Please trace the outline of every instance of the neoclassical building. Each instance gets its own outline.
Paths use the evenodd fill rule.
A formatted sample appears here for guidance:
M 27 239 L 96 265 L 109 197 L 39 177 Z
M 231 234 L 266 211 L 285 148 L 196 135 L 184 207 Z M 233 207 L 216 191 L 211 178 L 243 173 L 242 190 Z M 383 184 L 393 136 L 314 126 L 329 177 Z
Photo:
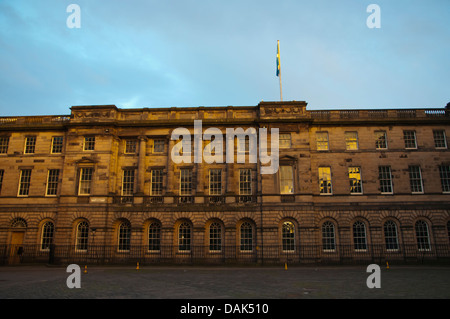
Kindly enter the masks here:
M 320 262 L 449 260 L 450 256 L 450 156 L 448 144 L 450 112 L 448 108 L 427 109 L 307 110 L 305 101 L 264 102 L 248 107 L 201 107 L 120 109 L 113 105 L 73 106 L 70 115 L 0 117 L 0 262 L 4 264 L 32 262 L 74 262 L 97 263 L 134 262 L 147 263 L 172 262 L 226 262 L 285 263 Z M 277 169 L 272 173 L 264 173 L 264 168 L 271 165 Z M 173 133 L 181 131 L 192 135 L 180 137 Z M 225 133 L 244 131 L 244 137 Z M 212 141 L 206 137 L 211 131 L 215 134 Z M 204 157 L 195 158 L 199 149 Z M 200 133 L 194 125 L 201 122 Z M 272 155 L 270 163 L 263 155 Z M 265 144 L 262 132 L 268 133 Z M 205 154 L 216 159 L 212 163 Z M 218 146 L 223 141 L 222 153 Z

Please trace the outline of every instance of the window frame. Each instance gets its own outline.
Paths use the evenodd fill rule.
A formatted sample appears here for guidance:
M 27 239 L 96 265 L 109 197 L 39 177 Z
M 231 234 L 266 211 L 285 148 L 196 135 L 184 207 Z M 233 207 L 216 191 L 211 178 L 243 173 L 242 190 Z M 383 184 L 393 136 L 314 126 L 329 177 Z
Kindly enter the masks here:
M 47 175 L 47 179 L 45 195 L 46 196 L 50 197 L 54 197 L 58 195 L 59 180 L 60 170 L 61 169 L 48 169 Z M 49 194 L 49 189 L 54 190 L 54 193 Z M 56 174 L 55 176 L 51 176 L 51 173 L 53 173 L 56 172 Z M 52 186 L 50 189 L 50 185 Z M 52 180 L 49 179 L 52 178 Z
M 31 178 L 32 170 L 30 169 L 20 169 L 19 180 L 19 184 L 17 196 L 20 197 L 28 197 L 31 184 Z M 24 172 L 28 175 L 29 176 L 24 176 Z
M 394 193 L 393 188 L 393 182 L 391 166 L 381 165 L 382 166 L 378 166 L 379 176 L 378 176 L 381 194 L 392 194 Z M 384 188 L 385 190 L 387 186 L 391 190 L 389 191 L 384 191 Z M 387 177 L 386 173 L 389 173 L 389 179 L 382 177 Z M 389 185 L 385 184 L 388 180 L 389 181 Z M 384 169 L 388 169 L 388 171 L 383 171 L 381 170 L 386 170 Z
M 35 136 L 26 136 L 25 139 L 24 151 L 22 152 L 25 154 L 35 154 L 36 147 L 36 143 L 37 137 Z
M 414 194 L 424 194 L 424 188 L 422 175 L 421 168 L 419 165 L 409 165 L 408 168 L 410 184 L 411 193 Z M 416 186 L 420 186 L 420 190 L 414 190 Z M 418 170 L 414 172 L 412 170 L 413 168 Z
M 94 136 L 85 136 L 83 140 L 83 151 L 95 151 L 96 137 Z
M 440 130 L 433 130 L 433 135 L 435 148 L 438 149 L 447 149 L 448 147 L 447 142 L 446 133 L 444 129 Z M 436 145 L 440 142 L 443 142 L 443 146 L 440 146 Z M 438 133 L 441 133 L 441 136 L 437 136 Z M 441 139 L 440 141 L 438 140 Z
M 414 130 L 403 130 L 403 136 L 405 145 L 405 149 L 409 149 L 409 150 L 418 148 L 417 143 L 416 131 Z M 414 142 L 414 145 L 412 145 L 412 142 Z
M 359 146 L 358 133 L 357 131 L 347 131 L 344 133 L 345 137 L 346 151 L 355 151 L 359 150 Z M 353 144 L 353 148 L 352 146 Z
M 295 194 L 295 189 L 294 170 L 294 166 L 290 164 L 281 164 L 283 165 L 279 165 L 279 175 L 280 191 L 280 195 L 290 195 Z M 286 172 L 287 167 L 288 169 L 289 167 L 290 172 Z M 289 175 L 284 175 L 284 174 L 288 174 Z
M 92 186 L 94 174 L 94 168 L 92 167 L 81 167 L 79 168 L 78 187 L 78 191 L 77 195 L 80 196 L 90 196 L 92 192 Z M 83 188 L 82 185 L 86 185 L 83 183 L 88 183 L 89 187 L 89 192 L 87 193 L 81 192 L 82 188 Z M 90 174 L 85 175 L 83 174 L 85 170 L 90 170 Z M 88 180 L 83 180 L 83 176 L 90 176 L 90 179 Z
M 332 177 L 331 168 L 330 166 L 319 166 L 318 169 L 318 173 L 319 193 L 321 195 L 333 195 Z M 329 176 L 329 179 L 324 179 L 324 178 Z M 326 187 L 324 187 L 324 182 L 326 182 Z M 325 172 L 325 170 L 328 170 L 328 173 Z M 325 191 L 322 190 L 327 190 Z
M 316 132 L 316 150 L 319 151 L 328 151 L 330 150 L 329 139 L 328 131 L 320 131 Z
M 63 153 L 64 141 L 64 136 L 52 136 L 51 150 L 51 154 L 59 154 Z M 55 143 L 58 140 L 61 142 Z
M 362 174 L 361 167 L 359 166 L 350 166 L 352 167 L 348 167 L 348 174 L 350 186 L 350 194 L 353 195 L 362 195 L 363 193 L 363 187 Z M 359 181 L 359 186 L 357 185 L 352 185 L 352 181 L 356 181 L 357 184 Z M 353 191 L 351 190 L 355 188 L 359 188 L 360 189 L 359 193 L 358 191 Z M 357 172 L 351 172 L 352 169 L 356 169 L 359 171 Z M 351 177 L 351 176 L 355 176 L 356 177 Z M 359 180 L 358 178 L 359 175 Z
M 388 148 L 387 132 L 383 130 L 379 130 L 381 131 L 376 131 L 374 132 L 375 138 L 375 149 L 378 150 L 387 150 Z M 384 148 L 383 146 L 384 144 Z

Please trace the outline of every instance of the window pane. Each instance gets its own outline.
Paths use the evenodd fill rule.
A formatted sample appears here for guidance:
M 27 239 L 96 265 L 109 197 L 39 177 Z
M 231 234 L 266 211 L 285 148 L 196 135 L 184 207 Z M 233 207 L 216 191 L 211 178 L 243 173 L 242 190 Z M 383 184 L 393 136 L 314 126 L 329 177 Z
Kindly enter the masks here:
M 346 146 L 346 150 L 358 150 L 358 137 L 357 132 L 345 132 L 345 138 Z
M 190 251 L 191 249 L 191 227 L 188 223 L 184 222 L 185 223 L 180 224 L 179 228 L 178 237 L 179 247 L 179 251 Z
M 46 222 L 43 226 L 42 231 L 41 246 L 41 250 L 49 250 L 53 240 L 54 226 L 55 225 L 51 222 Z
M 416 141 L 415 131 L 404 131 L 404 136 L 405 148 L 410 148 L 415 149 L 417 148 Z
M 212 251 L 221 251 L 222 228 L 220 224 L 216 222 L 212 222 L 209 228 L 209 250 Z
M 279 134 L 279 148 L 291 148 L 291 134 L 287 133 L 282 133 L 284 134 Z
M 0 137 L 0 154 L 6 154 L 8 151 L 9 137 Z
M 398 246 L 397 229 L 396 224 L 392 221 L 387 221 L 384 225 L 384 230 L 386 249 L 389 250 L 398 250 Z
M 135 169 L 124 169 L 123 172 L 122 191 L 122 195 L 125 196 L 132 196 L 134 192 Z
M 59 174 L 59 169 L 52 169 L 48 171 L 47 190 L 47 195 L 57 195 L 58 184 Z
M 250 195 L 252 194 L 251 179 L 251 169 L 240 169 L 239 172 L 240 172 L 239 189 L 239 194 L 242 195 Z
M 222 170 L 220 169 L 210 169 L 209 176 L 209 189 L 210 195 L 221 195 L 222 193 Z
M 282 245 L 283 251 L 294 251 L 295 249 L 295 228 L 293 223 L 291 222 L 284 222 L 282 226 Z
M 440 175 L 442 190 L 444 192 L 450 192 L 450 165 L 441 165 L 443 166 L 439 166 Z
M 161 169 L 156 169 L 151 171 L 151 185 L 150 194 L 154 196 L 157 195 L 162 195 L 163 185 L 163 170 Z
M 36 152 L 35 151 L 35 149 L 36 137 L 32 136 L 34 137 L 26 137 L 25 144 L 25 149 L 24 153 L 28 154 Z
M 183 196 L 188 196 L 192 195 L 192 169 L 181 169 L 180 172 L 180 195 Z
M 379 166 L 379 177 L 380 189 L 381 193 L 391 193 L 393 192 L 392 185 L 391 170 L 389 166 Z
M 164 148 L 165 142 L 163 139 L 155 139 L 154 142 L 154 153 L 159 153 L 164 152 Z
M 366 240 L 366 233 L 365 224 L 361 222 L 358 221 L 353 224 L 353 231 L 354 249 L 357 250 L 365 250 L 367 249 Z
M 81 168 L 80 175 L 79 194 L 80 195 L 89 195 L 91 191 L 91 185 L 93 169 L 91 168 Z
M 247 222 L 245 222 L 241 224 L 240 229 L 240 250 L 243 251 L 252 251 L 253 249 L 253 228 L 251 224 Z
M 329 149 L 328 140 L 328 133 L 326 132 L 316 132 L 316 144 L 317 150 L 327 150 Z
M 129 222 L 124 222 L 119 225 L 118 241 L 118 250 L 121 251 L 129 251 L 130 249 L 131 226 L 131 225 Z
M 415 227 L 417 241 L 418 249 L 421 250 L 430 250 L 430 244 L 429 239 L 428 226 L 426 222 L 420 220 L 416 222 Z
M 409 166 L 409 172 L 410 180 L 411 192 L 414 193 L 422 193 L 423 191 L 423 186 L 421 172 L 420 166 Z
M 87 222 L 80 222 L 77 227 L 76 244 L 76 249 L 79 250 L 87 250 L 88 244 L 88 242 L 89 226 Z
M 84 142 L 84 150 L 94 150 L 95 148 L 95 137 L 85 137 Z
M 19 190 L 18 195 L 21 196 L 28 196 L 29 192 L 31 175 L 31 170 L 29 169 L 24 169 L 26 170 L 21 170 L 20 177 Z
M 283 194 L 293 194 L 294 192 L 293 168 L 293 167 L 289 165 L 282 165 L 284 166 L 280 166 L 279 171 L 280 169 L 280 193 Z
M 447 148 L 447 145 L 445 131 L 443 130 L 434 130 L 433 133 L 435 145 L 436 148 Z
M 350 186 L 350 193 L 353 194 L 361 194 L 362 192 L 362 187 L 361 172 L 359 167 L 349 167 L 348 170 Z
M 57 136 L 52 138 L 52 149 L 51 153 L 61 153 L 63 148 L 63 137 L 61 136 Z
M 158 251 L 160 250 L 161 230 L 161 226 L 158 222 L 154 222 L 149 225 L 148 238 L 148 246 L 149 244 L 148 250 L 153 251 Z
M 133 139 L 131 140 L 125 140 L 125 153 L 131 154 L 136 153 L 136 149 L 137 141 Z
M 319 183 L 319 188 L 320 194 L 332 194 L 331 170 L 331 168 L 329 167 L 319 167 L 318 171 Z
M 322 240 L 323 250 L 326 251 L 334 251 L 335 249 L 335 237 L 334 224 L 330 222 L 324 222 L 322 226 Z
M 376 149 L 387 149 L 387 143 L 386 132 L 382 131 L 379 131 L 375 132 L 375 145 Z

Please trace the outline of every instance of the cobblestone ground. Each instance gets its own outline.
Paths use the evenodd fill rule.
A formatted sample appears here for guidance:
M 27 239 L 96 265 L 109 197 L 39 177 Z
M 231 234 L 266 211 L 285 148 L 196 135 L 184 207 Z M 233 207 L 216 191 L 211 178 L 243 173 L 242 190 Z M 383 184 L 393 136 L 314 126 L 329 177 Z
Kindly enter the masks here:
M 160 267 L 149 266 L 136 269 L 136 266 L 106 267 L 94 266 L 86 268 L 88 273 L 84 273 L 84 265 L 80 265 L 81 269 L 81 288 L 69 289 L 65 283 L 71 273 L 66 272 L 66 267 L 26 266 L 11 267 L 7 266 L 0 267 L 0 299 L 90 299 L 94 298 L 107 299 L 230 299 L 302 299 L 306 298 L 323 299 L 383 299 L 393 298 L 412 299 L 421 298 L 444 299 L 450 298 L 450 266 L 401 266 L 381 267 L 381 288 L 368 288 L 366 282 L 369 275 L 365 266 L 307 267 L 230 267 L 192 267 L 188 266 Z

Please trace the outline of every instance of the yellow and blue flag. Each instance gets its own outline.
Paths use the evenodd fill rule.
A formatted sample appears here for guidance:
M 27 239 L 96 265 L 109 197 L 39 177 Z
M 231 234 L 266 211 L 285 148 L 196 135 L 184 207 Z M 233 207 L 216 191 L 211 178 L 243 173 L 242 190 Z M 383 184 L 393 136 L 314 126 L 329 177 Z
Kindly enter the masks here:
M 276 65 L 277 69 L 276 70 L 276 76 L 279 76 L 280 74 L 280 56 L 279 43 L 279 39 L 277 42 L 277 48 Z

